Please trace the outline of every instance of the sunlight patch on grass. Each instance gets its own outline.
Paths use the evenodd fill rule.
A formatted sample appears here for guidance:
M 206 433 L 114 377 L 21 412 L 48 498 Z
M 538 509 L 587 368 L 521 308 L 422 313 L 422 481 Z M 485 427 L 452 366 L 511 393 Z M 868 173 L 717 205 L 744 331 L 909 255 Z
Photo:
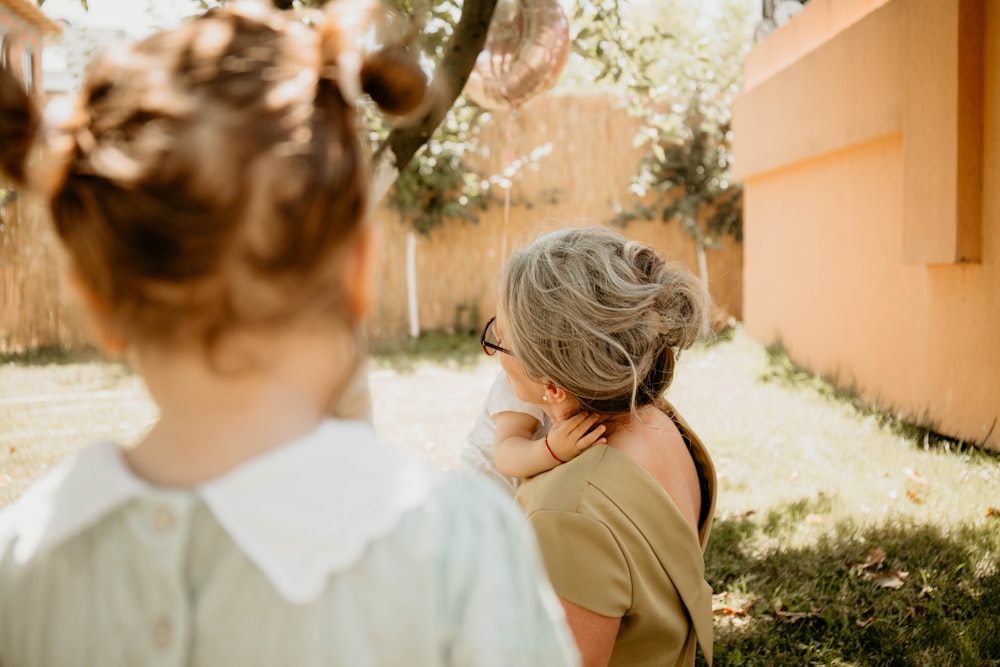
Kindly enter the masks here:
M 156 410 L 139 379 L 124 365 L 99 361 L 45 363 L 40 365 L 28 365 L 15 361 L 0 365 L 0 508 L 14 500 L 36 479 L 53 466 L 86 444 L 108 439 L 127 444 L 139 438 L 156 418 Z

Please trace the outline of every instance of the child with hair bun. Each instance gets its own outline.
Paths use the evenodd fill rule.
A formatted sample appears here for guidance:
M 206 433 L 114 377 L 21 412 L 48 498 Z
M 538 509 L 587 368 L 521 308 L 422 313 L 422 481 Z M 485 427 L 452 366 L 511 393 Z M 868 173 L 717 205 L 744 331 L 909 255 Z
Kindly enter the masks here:
M 128 354 L 159 408 L 159 420 L 132 449 L 100 442 L 60 465 L 0 515 L 0 667 L 48 665 L 573 665 L 578 659 L 526 523 L 502 496 L 486 484 L 446 477 L 427 464 L 380 445 L 367 424 L 326 418 L 360 363 L 358 332 L 372 301 L 375 233 L 366 219 L 369 178 L 351 104 L 352 91 L 363 90 L 384 108 L 402 113 L 418 104 L 424 76 L 399 53 L 357 54 L 348 21 L 329 8 L 313 29 L 260 9 L 224 8 L 95 59 L 80 95 L 51 104 L 40 114 L 9 72 L 0 69 L 0 170 L 17 185 L 46 199 L 69 262 L 70 279 L 89 309 L 98 341 L 110 352 Z

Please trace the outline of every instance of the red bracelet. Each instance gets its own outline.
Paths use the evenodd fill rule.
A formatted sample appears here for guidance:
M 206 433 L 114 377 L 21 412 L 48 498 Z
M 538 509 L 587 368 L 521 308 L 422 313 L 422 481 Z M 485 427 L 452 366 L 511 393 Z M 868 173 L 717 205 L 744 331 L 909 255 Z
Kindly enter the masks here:
M 549 453 L 558 463 L 562 464 L 566 462 L 555 455 L 553 451 L 548 442 L 548 438 L 547 433 L 544 440 L 545 446 Z

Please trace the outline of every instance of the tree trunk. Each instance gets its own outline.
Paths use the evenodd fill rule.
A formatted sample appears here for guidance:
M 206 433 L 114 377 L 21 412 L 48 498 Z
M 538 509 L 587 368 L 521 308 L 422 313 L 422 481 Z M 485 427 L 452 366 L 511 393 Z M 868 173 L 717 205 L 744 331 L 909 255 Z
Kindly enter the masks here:
M 709 281 L 707 259 L 705 245 L 701 241 L 697 241 L 696 243 L 699 278 L 706 294 L 709 293 Z
M 400 172 L 427 141 L 461 92 L 485 43 L 496 0 L 464 0 L 461 17 L 445 49 L 444 55 L 430 83 L 429 92 L 430 99 L 423 116 L 414 123 L 394 129 L 374 156 L 370 207 L 376 206 L 388 192 Z M 332 412 L 340 417 L 372 420 L 372 406 L 367 363 L 362 363 L 346 394 Z M 413 314 L 417 307 L 411 306 L 411 337 L 415 324 L 419 336 L 419 324 Z
M 372 201 L 378 203 L 386 193 L 400 172 L 429 139 L 463 89 L 467 80 L 484 45 L 497 0 L 463 0 L 462 14 L 446 47 L 442 59 L 433 76 L 429 86 L 429 100 L 422 115 L 412 123 L 394 129 L 376 152 L 374 160 L 374 173 L 383 175 L 373 184 Z
M 410 338 L 414 339 L 418 337 L 420 333 L 416 277 L 416 250 L 417 240 L 415 232 L 411 230 L 407 233 L 407 286 L 409 317 L 409 330 Z
M 683 205 L 681 209 L 685 212 L 681 220 L 684 231 L 691 237 L 695 244 L 696 250 L 698 269 L 698 275 L 703 288 L 707 294 L 709 291 L 709 276 L 706 251 L 706 241 L 705 236 L 699 222 L 699 212 L 696 206 L 692 205 Z

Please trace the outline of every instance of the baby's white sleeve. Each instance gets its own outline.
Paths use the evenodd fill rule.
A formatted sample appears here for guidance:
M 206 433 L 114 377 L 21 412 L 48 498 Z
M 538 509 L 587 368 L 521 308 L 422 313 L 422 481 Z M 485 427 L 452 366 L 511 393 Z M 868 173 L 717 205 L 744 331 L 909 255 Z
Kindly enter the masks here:
M 506 374 L 502 372 L 497 377 L 490 390 L 486 403 L 487 412 L 491 418 L 502 412 L 517 412 L 527 414 L 535 418 L 540 423 L 544 422 L 545 414 L 540 405 L 522 400 L 515 394 L 508 381 Z

